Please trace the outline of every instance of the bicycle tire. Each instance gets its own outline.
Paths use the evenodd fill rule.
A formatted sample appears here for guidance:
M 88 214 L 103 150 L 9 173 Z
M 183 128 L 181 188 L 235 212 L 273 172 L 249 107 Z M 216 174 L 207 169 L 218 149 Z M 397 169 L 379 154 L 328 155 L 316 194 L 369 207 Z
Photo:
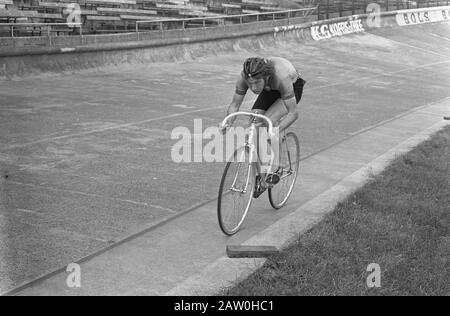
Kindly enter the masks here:
M 299 166 L 300 158 L 300 146 L 298 138 L 295 133 L 289 131 L 283 139 L 282 150 L 284 155 L 286 149 L 287 157 L 283 156 L 281 159 L 287 158 L 289 164 L 289 169 L 286 174 L 284 168 L 281 176 L 280 182 L 275 185 L 271 188 L 269 188 L 268 193 L 270 203 L 274 209 L 279 209 L 284 206 L 287 202 L 292 192 L 296 182 L 298 175 Z M 282 180 L 287 179 L 285 178 L 290 178 L 292 182 L 289 183 L 287 191 L 281 198 L 277 198 L 277 192 L 281 190 L 283 184 Z M 292 153 L 291 150 L 295 148 L 296 153 Z M 293 147 L 291 149 L 289 142 L 292 142 Z
M 253 194 L 255 187 L 255 169 L 253 164 L 249 160 L 250 153 L 249 148 L 243 147 L 236 150 L 233 156 L 234 160 L 228 162 L 224 170 L 219 189 L 217 211 L 219 225 L 223 233 L 229 236 L 231 236 L 238 232 L 241 227 L 250 208 L 251 203 L 253 199 Z M 239 195 L 248 194 L 248 200 L 243 205 L 243 209 L 235 215 L 235 224 L 230 224 L 227 219 L 234 214 L 229 213 L 227 207 L 226 195 L 239 198 L 239 196 Z M 235 187 L 237 179 L 241 175 L 245 175 L 245 182 L 241 192 Z M 244 150 L 245 158 L 244 162 L 238 162 L 243 160 L 238 158 L 239 152 Z M 228 189 L 230 185 L 227 181 L 229 174 L 233 177 L 232 187 Z M 243 165 L 243 173 L 239 174 Z M 237 171 L 232 170 L 237 166 Z

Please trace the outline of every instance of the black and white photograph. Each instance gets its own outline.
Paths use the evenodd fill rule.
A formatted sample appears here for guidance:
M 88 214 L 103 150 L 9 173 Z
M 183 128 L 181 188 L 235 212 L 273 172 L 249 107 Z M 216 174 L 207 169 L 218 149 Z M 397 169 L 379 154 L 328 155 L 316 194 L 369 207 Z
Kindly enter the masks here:
M 409 0 L 0 0 L 0 296 L 152 296 L 152 307 L 171 313 L 282 312 L 298 307 L 292 297 L 331 296 L 450 296 L 450 1 Z

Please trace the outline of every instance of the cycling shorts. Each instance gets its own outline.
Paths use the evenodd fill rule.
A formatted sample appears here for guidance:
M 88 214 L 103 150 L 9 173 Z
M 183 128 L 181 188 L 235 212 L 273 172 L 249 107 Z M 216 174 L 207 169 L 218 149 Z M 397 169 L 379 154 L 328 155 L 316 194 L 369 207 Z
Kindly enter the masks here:
M 264 90 L 259 95 L 252 108 L 252 110 L 256 110 L 255 109 L 267 111 L 277 100 L 281 98 L 281 93 L 277 90 L 272 90 L 268 91 Z M 295 95 L 297 105 L 302 97 L 303 90 L 304 84 L 305 86 L 306 81 L 299 77 L 296 82 L 292 84 Z

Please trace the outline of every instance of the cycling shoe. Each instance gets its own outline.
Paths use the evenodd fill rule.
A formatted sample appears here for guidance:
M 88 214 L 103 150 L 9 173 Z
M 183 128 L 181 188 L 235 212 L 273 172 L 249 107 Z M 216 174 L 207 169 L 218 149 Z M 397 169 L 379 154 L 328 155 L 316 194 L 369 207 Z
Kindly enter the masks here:
M 255 189 L 253 195 L 253 196 L 255 199 L 259 197 L 262 193 L 264 193 L 267 188 L 261 185 L 261 177 L 258 175 L 256 178 L 256 182 Z

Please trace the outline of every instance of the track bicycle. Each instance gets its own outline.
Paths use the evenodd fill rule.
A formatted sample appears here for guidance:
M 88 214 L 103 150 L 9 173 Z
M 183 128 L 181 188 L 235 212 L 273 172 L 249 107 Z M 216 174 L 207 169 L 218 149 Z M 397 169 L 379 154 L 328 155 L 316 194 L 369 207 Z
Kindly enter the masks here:
M 300 157 L 300 148 L 299 141 L 295 133 L 291 132 L 284 132 L 280 135 L 281 147 L 281 153 L 279 159 L 279 167 L 276 172 L 280 179 L 278 183 L 274 185 L 267 183 L 266 174 L 262 173 L 262 163 L 259 151 L 259 142 L 254 139 L 258 137 L 258 119 L 267 124 L 269 141 L 273 134 L 273 126 L 271 120 L 266 116 L 259 114 L 248 112 L 236 112 L 227 116 L 223 121 L 221 125 L 222 130 L 230 126 L 227 122 L 232 118 L 240 116 L 248 116 L 251 118 L 247 136 L 244 145 L 236 150 L 227 163 L 223 173 L 219 189 L 217 210 L 219 225 L 224 234 L 231 236 L 238 232 L 241 227 L 250 208 L 255 190 L 261 185 L 268 187 L 268 194 L 270 203 L 275 210 L 279 209 L 286 204 L 292 192 L 295 185 L 298 173 Z

